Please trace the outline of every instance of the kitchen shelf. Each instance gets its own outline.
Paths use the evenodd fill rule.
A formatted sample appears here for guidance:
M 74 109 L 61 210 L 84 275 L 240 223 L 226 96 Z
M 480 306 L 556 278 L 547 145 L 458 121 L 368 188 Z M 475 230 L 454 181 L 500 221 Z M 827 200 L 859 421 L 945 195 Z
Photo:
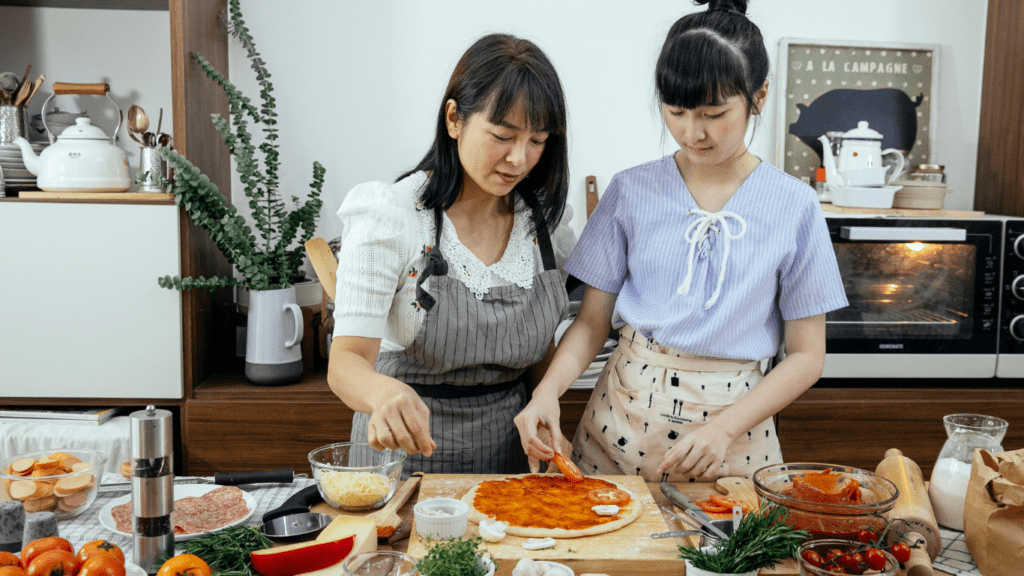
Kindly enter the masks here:
M 113 193 L 57 192 L 37 191 L 23 191 L 18 193 L 18 197 L 3 198 L 2 201 L 9 202 L 50 202 L 73 203 L 108 204 L 136 204 L 159 205 L 174 205 L 174 197 L 173 193 L 135 193 L 129 192 Z
M 156 10 L 169 11 L 169 0 L 0 0 L 0 6 L 12 6 L 36 8 L 64 8 L 97 9 L 138 10 Z

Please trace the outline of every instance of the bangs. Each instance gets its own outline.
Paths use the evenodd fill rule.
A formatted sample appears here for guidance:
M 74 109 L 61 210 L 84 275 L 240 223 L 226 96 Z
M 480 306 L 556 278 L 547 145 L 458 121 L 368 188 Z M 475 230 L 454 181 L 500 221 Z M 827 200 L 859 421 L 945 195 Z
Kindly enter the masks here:
M 676 45 L 662 52 L 656 67 L 656 86 L 661 102 L 669 106 L 693 109 L 704 106 L 719 106 L 735 95 L 748 96 L 746 73 L 742 56 L 732 47 L 711 30 L 699 29 L 680 34 L 671 42 Z
M 521 107 L 527 123 L 526 128 L 531 131 L 546 132 L 550 135 L 560 135 L 565 133 L 566 117 L 562 102 L 560 87 L 546 86 L 542 80 L 527 70 L 517 67 L 510 67 L 495 81 L 492 93 L 488 99 L 489 110 L 488 121 L 494 124 L 500 124 L 516 107 Z

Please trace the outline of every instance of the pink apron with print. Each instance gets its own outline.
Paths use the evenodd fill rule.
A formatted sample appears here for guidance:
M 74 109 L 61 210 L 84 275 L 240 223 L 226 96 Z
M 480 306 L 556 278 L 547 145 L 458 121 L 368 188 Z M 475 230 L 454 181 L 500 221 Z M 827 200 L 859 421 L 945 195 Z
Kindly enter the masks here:
M 684 436 L 714 418 L 741 398 L 763 378 L 759 362 L 692 356 L 658 344 L 627 325 L 619 330 L 619 343 L 600 376 L 573 440 L 573 457 L 584 474 L 622 474 L 643 476 L 649 482 L 690 480 L 674 473 L 658 475 L 656 471 L 665 453 Z M 717 476 L 748 476 L 761 467 L 782 462 L 781 451 L 772 418 L 768 418 L 738 438 L 730 447 Z

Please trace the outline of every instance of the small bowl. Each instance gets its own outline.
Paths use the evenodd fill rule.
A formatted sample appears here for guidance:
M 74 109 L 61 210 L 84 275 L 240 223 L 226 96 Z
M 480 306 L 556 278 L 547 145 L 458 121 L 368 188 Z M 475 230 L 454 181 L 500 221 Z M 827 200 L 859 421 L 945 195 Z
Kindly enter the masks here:
M 343 576 L 382 576 L 396 574 L 413 574 L 416 569 L 416 558 L 402 552 L 389 550 L 378 550 L 353 554 L 344 560 L 342 567 Z
M 97 496 L 107 456 L 100 452 L 91 450 L 64 449 L 40 451 L 18 455 L 0 462 L 0 476 L 6 496 L 11 499 L 21 501 L 27 513 L 40 512 L 53 512 L 58 520 L 66 520 L 79 515 L 91 506 Z M 19 472 L 15 472 L 15 463 L 19 463 Z
M 828 566 L 836 564 L 827 562 L 821 567 L 815 567 L 803 558 L 804 551 L 811 550 L 816 552 L 824 559 L 829 552 L 834 549 L 844 552 L 864 549 L 865 545 L 852 543 L 848 540 L 830 539 L 822 539 L 805 542 L 799 548 L 797 554 L 800 576 L 827 576 L 835 573 L 828 570 Z M 888 551 L 880 549 L 886 558 L 886 566 L 880 571 L 867 569 L 862 573 L 868 575 L 895 576 L 900 573 L 901 567 L 899 563 Z
M 575 576 L 574 571 L 566 565 L 557 562 L 540 560 L 532 561 L 538 570 L 542 570 L 545 576 Z M 523 576 L 523 571 L 519 569 L 518 563 L 512 570 L 511 576 Z
M 414 514 L 416 530 L 421 536 L 436 539 L 446 539 L 462 537 L 466 532 L 469 507 L 465 502 L 451 498 L 431 498 L 417 503 L 414 507 Z
M 856 540 L 858 530 L 867 529 L 880 533 L 888 523 L 882 514 L 894 508 L 899 492 L 898 488 L 886 478 L 865 470 L 835 464 L 815 463 L 787 463 L 760 468 L 753 475 L 754 489 L 761 497 L 788 510 L 787 523 L 810 532 L 813 539 L 832 538 Z M 825 503 L 803 499 L 786 493 L 793 485 L 794 478 L 810 473 L 822 472 L 828 469 L 859 482 L 863 504 Z
M 318 490 L 325 502 L 342 511 L 365 511 L 381 507 L 393 496 L 402 470 L 402 465 L 407 455 L 403 450 L 377 450 L 365 443 L 337 443 L 317 448 L 309 453 L 308 458 Z

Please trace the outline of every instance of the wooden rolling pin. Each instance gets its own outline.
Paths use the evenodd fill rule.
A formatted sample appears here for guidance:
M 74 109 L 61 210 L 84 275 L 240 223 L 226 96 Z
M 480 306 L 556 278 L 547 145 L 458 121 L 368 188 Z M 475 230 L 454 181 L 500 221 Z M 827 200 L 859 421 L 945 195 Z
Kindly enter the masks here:
M 906 564 L 906 576 L 927 576 L 933 574 L 931 561 L 939 555 L 942 543 L 941 536 L 924 482 L 922 472 L 917 464 L 904 456 L 900 450 L 894 448 L 887 451 L 884 458 L 876 468 L 876 474 L 884 477 L 893 482 L 900 491 L 894 508 L 887 514 L 893 525 L 889 533 L 889 543 L 893 542 L 899 533 L 904 533 L 906 539 L 911 546 L 916 544 L 917 548 L 911 548 L 911 558 Z

